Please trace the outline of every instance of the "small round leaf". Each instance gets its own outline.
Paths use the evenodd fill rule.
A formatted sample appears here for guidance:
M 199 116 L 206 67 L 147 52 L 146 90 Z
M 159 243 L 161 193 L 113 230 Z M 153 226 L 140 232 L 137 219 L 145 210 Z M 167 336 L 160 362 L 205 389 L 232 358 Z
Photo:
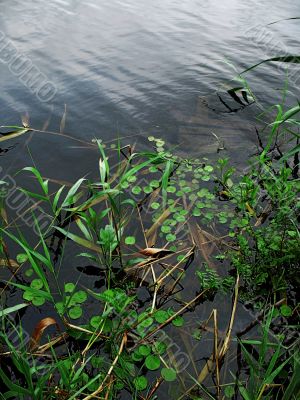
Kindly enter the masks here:
M 155 312 L 154 317 L 157 322 L 160 323 L 160 324 L 165 322 L 169 317 L 168 313 L 166 311 L 162 310 L 159 310 Z
M 160 366 L 160 362 L 161 364 L 159 357 L 155 355 L 150 355 L 146 357 L 145 363 L 146 367 L 150 370 L 157 370 Z
M 176 371 L 172 368 L 162 368 L 161 373 L 161 374 L 165 381 L 170 382 L 175 381 L 176 379 Z
M 133 245 L 135 244 L 135 240 L 136 241 L 134 236 L 129 236 L 125 238 L 125 244 L 128 245 Z
M 178 316 L 172 320 L 172 324 L 177 327 L 180 327 L 184 325 L 184 320 L 182 316 Z
M 79 306 L 75 306 L 71 308 L 68 312 L 70 318 L 73 319 L 77 319 L 81 317 L 82 313 L 82 308 Z
M 135 387 L 138 391 L 142 391 L 146 389 L 148 384 L 147 378 L 144 376 L 138 376 L 140 377 L 136 377 L 133 381 Z
M 65 292 L 70 293 L 72 293 L 74 291 L 75 287 L 76 286 L 72 283 L 66 283 L 64 287 Z
M 142 345 L 140 346 L 139 346 L 138 350 L 139 354 L 141 354 L 143 356 L 148 356 L 150 354 L 151 350 L 150 346 L 148 345 Z

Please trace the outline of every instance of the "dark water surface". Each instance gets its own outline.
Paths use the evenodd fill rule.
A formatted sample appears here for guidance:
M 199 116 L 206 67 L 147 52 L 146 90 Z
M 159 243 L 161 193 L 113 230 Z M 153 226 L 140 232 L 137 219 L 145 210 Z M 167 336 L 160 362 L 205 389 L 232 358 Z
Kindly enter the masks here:
M 230 99 L 226 91 L 235 84 L 229 81 L 240 71 L 263 59 L 288 53 L 299 54 L 299 21 L 289 21 L 267 26 L 270 22 L 300 15 L 300 2 L 293 0 L 222 0 L 139 0 L 81 1 L 77 0 L 29 1 L 11 0 L 0 3 L 0 125 L 19 124 L 21 114 L 29 113 L 32 126 L 39 129 L 49 120 L 48 130 L 58 132 L 65 105 L 67 109 L 67 117 L 64 131 L 76 140 L 57 135 L 40 133 L 28 134 L 0 144 L 0 165 L 6 172 L 13 173 L 25 166 L 32 164 L 31 157 L 45 176 L 72 182 L 85 174 L 97 175 L 97 152 L 87 146 L 95 136 L 106 141 L 125 136 L 125 143 L 132 143 L 139 137 L 142 146 L 146 146 L 146 139 L 150 134 L 163 138 L 169 146 L 178 146 L 181 155 L 216 157 L 218 144 L 212 132 L 225 142 L 225 154 L 231 156 L 235 164 L 242 168 L 248 155 L 256 150 L 255 117 L 259 111 L 259 106 L 249 106 L 237 112 L 230 113 L 219 99 L 218 94 L 234 109 L 241 107 Z M 247 75 L 251 87 L 264 106 L 278 102 L 285 75 L 285 66 L 273 64 L 264 65 Z M 40 91 L 37 97 L 34 85 L 31 90 L 22 80 L 1 48 L 4 41 L 42 73 L 54 92 L 49 101 Z M 290 103 L 299 97 L 298 82 L 299 75 L 295 67 L 290 67 Z M 191 317 L 190 324 L 209 315 L 211 307 L 195 311 Z M 230 312 L 231 302 L 223 304 L 222 310 L 225 323 Z M 242 312 L 238 323 L 243 327 L 246 318 Z M 206 354 L 200 353 L 199 357 L 210 356 L 210 348 Z M 41 318 L 38 314 L 33 319 Z
M 11 0 L 1 2 L 0 15 L 0 29 L 17 50 L 19 56 L 28 57 L 57 91 L 49 102 L 41 102 L 37 96 L 11 70 L 10 63 L 0 62 L 0 124 L 17 124 L 22 113 L 29 112 L 32 126 L 39 128 L 51 117 L 49 130 L 58 131 L 65 104 L 67 105 L 67 120 L 65 130 L 74 137 L 89 141 L 96 136 L 106 140 L 120 136 L 137 135 L 142 138 L 153 134 L 165 139 L 171 145 L 181 145 L 182 152 L 189 156 L 215 153 L 217 145 L 212 131 L 223 139 L 229 152 L 237 162 L 253 149 L 256 139 L 253 127 L 257 109 L 253 107 L 234 114 L 214 112 L 205 103 L 222 112 L 226 110 L 214 93 L 218 90 L 223 92 L 235 74 L 235 70 L 223 62 L 226 58 L 239 71 L 265 58 L 288 52 L 297 54 L 300 29 L 297 20 L 266 26 L 270 22 L 300 14 L 300 3 L 292 0 L 282 2 L 275 0 L 257 1 L 218 0 L 155 1 L 136 0 L 88 1 L 69 0 L 51 1 L 25 1 Z M 69 148 L 79 144 L 50 135 L 34 134 L 27 143 L 25 136 L 1 145 L 2 149 L 16 143 L 15 148 L 1 158 L 1 164 L 14 170 L 23 166 L 29 158 L 23 145 L 28 144 L 38 165 L 50 175 L 58 174 L 67 179 L 84 174 L 92 168 L 92 158 L 82 150 Z M 248 76 L 252 88 L 263 102 L 280 99 L 276 91 L 282 84 L 285 72 L 275 64 L 262 66 Z M 297 85 L 291 82 L 290 90 L 297 96 Z

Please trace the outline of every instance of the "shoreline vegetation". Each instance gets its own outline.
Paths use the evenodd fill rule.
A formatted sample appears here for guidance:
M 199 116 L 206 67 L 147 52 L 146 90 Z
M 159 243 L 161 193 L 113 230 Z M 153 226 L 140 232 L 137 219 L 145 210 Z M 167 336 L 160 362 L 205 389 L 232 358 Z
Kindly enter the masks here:
M 133 399 L 154 400 L 167 391 L 170 399 L 231 399 L 260 400 L 265 399 L 296 400 L 300 398 L 299 327 L 299 284 L 300 236 L 299 125 L 300 105 L 287 109 L 283 101 L 258 117 L 270 121 L 259 135 L 258 153 L 249 159 L 249 167 L 239 173 L 232 167 L 229 159 L 220 157 L 213 165 L 209 159 L 181 159 L 174 149 L 167 149 L 163 139 L 149 136 L 149 151 L 140 151 L 131 146 L 123 146 L 118 140 L 108 148 L 99 140 L 95 140 L 99 153 L 99 175 L 95 182 L 82 178 L 70 186 L 55 184 L 44 179 L 35 166 L 25 168 L 18 173 L 36 180 L 36 191 L 30 191 L 25 187 L 17 189 L 5 177 L 0 179 L 1 199 L 0 263 L 9 276 L 0 283 L 2 300 L 0 343 L 0 361 L 1 399 Z M 0 141 L 11 139 L 34 130 L 26 119 L 21 126 L 0 127 L 6 130 Z M 31 204 L 25 212 L 13 216 L 7 201 L 20 194 Z M 247 316 L 246 322 L 239 322 L 240 307 Z M 198 318 L 198 311 L 205 306 L 205 319 Z M 249 87 L 244 85 L 243 90 L 255 101 Z M 19 225 L 20 218 L 27 227 L 26 234 Z M 231 93 L 238 96 L 239 87 Z

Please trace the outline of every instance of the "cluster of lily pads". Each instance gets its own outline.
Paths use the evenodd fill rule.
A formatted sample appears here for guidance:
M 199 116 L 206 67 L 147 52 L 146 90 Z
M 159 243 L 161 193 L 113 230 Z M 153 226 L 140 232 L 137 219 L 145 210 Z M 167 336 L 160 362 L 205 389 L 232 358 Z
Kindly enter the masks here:
M 174 170 L 171 175 L 165 188 L 161 191 L 162 181 L 162 171 L 159 166 L 150 166 L 144 173 L 139 176 L 130 176 L 127 181 L 122 184 L 122 188 L 131 191 L 132 195 L 136 201 L 141 201 L 145 196 L 149 196 L 149 202 L 147 206 L 147 213 L 151 216 L 152 222 L 158 221 L 165 209 L 166 204 L 169 216 L 162 221 L 159 236 L 171 244 L 171 249 L 176 251 L 175 241 L 178 237 L 182 238 L 186 225 L 190 218 L 196 218 L 202 226 L 215 222 L 219 224 L 226 224 L 234 218 L 234 212 L 226 202 L 221 204 L 215 189 L 215 183 L 217 179 L 215 172 L 216 167 L 208 164 L 208 159 L 204 159 L 182 160 L 164 149 L 165 142 L 161 139 L 150 136 L 149 141 L 155 145 L 155 149 L 158 154 L 163 154 L 165 158 L 172 160 Z

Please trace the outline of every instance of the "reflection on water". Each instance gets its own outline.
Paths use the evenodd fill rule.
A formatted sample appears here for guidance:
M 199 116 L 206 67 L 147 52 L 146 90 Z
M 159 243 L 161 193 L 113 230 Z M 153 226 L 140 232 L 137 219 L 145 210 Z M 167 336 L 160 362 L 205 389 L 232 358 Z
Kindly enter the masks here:
M 214 137 L 212 131 L 224 141 L 232 156 L 239 162 L 254 145 L 253 116 L 258 110 L 246 110 L 230 115 L 211 111 L 222 106 L 214 93 L 235 76 L 235 70 L 222 61 L 227 59 L 239 70 L 279 51 L 289 51 L 296 54 L 296 38 L 299 32 L 297 20 L 266 26 L 271 21 L 299 14 L 299 5 L 290 0 L 284 3 L 270 0 L 263 2 L 226 0 L 222 2 L 215 0 L 208 1 L 190 0 L 184 2 L 173 0 L 157 1 L 115 0 L 108 2 L 68 0 L 22 2 L 18 0 L 1 3 L 0 18 L 0 29 L 22 55 L 28 57 L 57 89 L 55 97 L 50 102 L 42 103 L 9 69 L 5 63 L 0 63 L 1 77 L 1 124 L 16 123 L 21 113 L 28 110 L 33 126 L 40 127 L 51 116 L 50 130 L 58 130 L 65 103 L 68 108 L 66 130 L 77 138 L 89 140 L 96 135 L 106 140 L 117 136 L 154 134 L 163 137 L 173 145 L 181 144 L 181 150 L 187 154 L 211 154 L 214 150 Z M 49 172 L 59 165 L 70 178 L 90 166 L 83 152 L 79 166 L 71 171 L 68 165 L 74 157 L 80 157 L 80 152 L 73 153 L 68 147 L 73 143 L 64 143 L 46 135 L 34 135 L 29 145 L 33 153 Z M 262 66 L 248 77 L 254 91 L 267 101 L 275 98 L 275 92 L 284 75 L 284 69 L 273 64 Z M 7 163 L 6 167 L 18 168 L 26 162 L 23 137 L 15 141 L 19 144 L 1 162 Z M 55 156 L 49 156 L 49 148 L 55 149 Z M 296 96 L 297 90 L 291 83 L 291 89 Z M 41 160 L 40 154 L 48 155 Z

